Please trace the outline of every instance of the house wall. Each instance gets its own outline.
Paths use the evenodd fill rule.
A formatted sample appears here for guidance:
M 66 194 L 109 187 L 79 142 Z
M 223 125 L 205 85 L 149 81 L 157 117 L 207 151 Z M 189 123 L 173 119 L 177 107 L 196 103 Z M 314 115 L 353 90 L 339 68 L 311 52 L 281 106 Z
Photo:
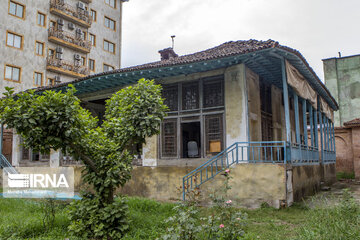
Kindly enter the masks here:
M 353 156 L 354 156 L 353 160 L 354 166 L 355 178 L 358 180 L 360 180 L 360 127 L 356 127 L 352 128 L 352 136 L 353 152 Z
M 225 126 L 225 146 L 229 146 L 236 142 L 244 142 L 248 141 L 247 114 L 247 102 L 245 74 L 246 68 L 244 64 L 240 64 L 225 68 L 211 71 L 179 76 L 160 79 L 156 79 L 158 83 L 172 83 L 192 81 L 207 77 L 222 75 L 224 75 L 225 118 L 224 128 Z M 143 147 L 143 166 L 190 166 L 195 167 L 200 165 L 208 160 L 208 158 L 184 159 L 179 159 L 167 160 L 159 158 L 159 136 L 153 136 L 152 138 L 148 138 L 145 145 Z
M 354 171 L 353 151 L 352 142 L 352 129 L 350 128 L 335 128 L 335 135 L 336 157 L 336 169 L 338 172 L 353 173 Z
M 359 117 L 360 107 L 360 55 L 347 57 L 327 59 L 323 60 L 324 68 L 325 84 L 339 105 L 339 111 L 334 112 L 335 126 L 343 126 L 343 123 L 354 119 Z
M 279 208 L 281 202 L 285 200 L 285 183 L 284 168 L 282 165 L 270 164 L 239 164 L 231 169 L 231 177 L 230 184 L 232 187 L 228 194 L 228 198 L 232 200 L 237 205 L 253 208 L 260 207 L 261 203 L 268 202 L 271 206 Z M 182 177 L 192 170 L 192 167 L 179 167 L 164 166 L 155 168 L 149 167 L 134 167 L 132 174 L 132 178 L 119 192 L 132 196 L 138 196 L 150 198 L 158 200 L 181 200 L 182 196 L 181 188 L 182 184 Z M 223 189 L 224 179 L 223 175 L 217 175 L 215 178 L 201 186 L 202 200 L 209 199 L 208 195 L 214 192 L 219 192 Z
M 293 166 L 292 169 L 292 185 L 293 197 L 294 201 L 298 201 L 302 200 L 303 197 L 312 195 L 317 191 L 320 189 L 321 175 L 321 166 L 319 165 L 303 165 L 301 166 Z

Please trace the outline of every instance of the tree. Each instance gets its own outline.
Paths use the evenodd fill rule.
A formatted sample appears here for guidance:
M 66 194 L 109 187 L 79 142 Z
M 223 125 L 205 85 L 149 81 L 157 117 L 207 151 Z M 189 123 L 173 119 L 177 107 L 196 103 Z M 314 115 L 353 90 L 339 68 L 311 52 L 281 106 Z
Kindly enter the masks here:
M 25 147 L 32 148 L 43 153 L 49 152 L 51 149 L 63 151 L 82 161 L 85 166 L 82 177 L 84 181 L 93 187 L 94 193 L 86 193 L 81 201 L 73 203 L 70 209 L 71 224 L 69 228 L 72 232 L 85 238 L 106 239 L 120 239 L 128 227 L 126 216 L 126 204 L 123 198 L 114 198 L 114 192 L 119 186 L 123 186 L 131 177 L 131 164 L 134 154 L 134 145 L 145 143 L 145 138 L 158 134 L 160 124 L 167 108 L 163 103 L 161 96 L 161 86 L 155 85 L 153 81 L 142 79 L 135 85 L 125 88 L 114 94 L 106 103 L 105 119 L 100 127 L 97 118 L 92 116 L 89 111 L 80 106 L 80 100 L 74 95 L 76 91 L 72 84 L 66 92 L 45 91 L 41 94 L 37 94 L 32 90 L 13 96 L 13 90 L 8 87 L 4 97 L 0 102 L 0 118 L 2 123 L 15 130 L 23 138 Z

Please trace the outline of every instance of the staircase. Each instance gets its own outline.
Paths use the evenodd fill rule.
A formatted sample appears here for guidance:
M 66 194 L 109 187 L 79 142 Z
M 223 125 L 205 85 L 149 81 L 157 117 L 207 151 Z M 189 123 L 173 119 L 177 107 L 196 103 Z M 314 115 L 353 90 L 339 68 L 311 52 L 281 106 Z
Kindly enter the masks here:
M 245 163 L 286 163 L 287 156 L 286 151 L 287 145 L 285 141 L 270 141 L 266 142 L 236 142 L 218 154 L 213 157 L 208 161 L 192 171 L 183 177 L 183 200 L 186 200 L 186 194 L 192 190 L 199 187 L 204 183 L 212 179 L 217 175 L 234 164 Z
M 4 172 L 10 174 L 8 173 L 12 174 L 16 174 L 18 173 L 15 168 L 11 165 L 3 154 L 0 154 L 0 168 L 5 170 L 4 171 Z

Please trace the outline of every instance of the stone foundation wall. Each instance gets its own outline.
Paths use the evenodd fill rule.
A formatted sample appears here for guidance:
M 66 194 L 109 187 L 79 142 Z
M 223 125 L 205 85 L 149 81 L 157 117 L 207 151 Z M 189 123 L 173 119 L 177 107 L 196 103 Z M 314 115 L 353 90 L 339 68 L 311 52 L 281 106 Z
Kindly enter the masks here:
M 292 183 L 293 197 L 294 201 L 299 201 L 303 198 L 307 196 L 313 195 L 315 193 L 320 189 L 321 175 L 321 166 L 319 165 L 304 165 L 302 166 L 293 166 L 292 169 Z

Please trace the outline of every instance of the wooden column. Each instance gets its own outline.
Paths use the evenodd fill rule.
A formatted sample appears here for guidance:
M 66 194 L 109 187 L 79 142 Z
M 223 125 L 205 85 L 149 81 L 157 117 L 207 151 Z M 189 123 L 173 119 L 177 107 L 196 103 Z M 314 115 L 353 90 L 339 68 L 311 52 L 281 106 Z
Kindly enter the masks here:
M 286 71 L 285 60 L 283 57 L 281 60 L 282 79 L 283 93 L 284 104 L 285 114 L 286 136 L 286 141 L 290 143 L 291 143 L 291 134 L 290 121 L 289 102 L 288 88 Z
M 304 98 L 302 102 L 303 112 L 303 121 L 304 137 L 304 145 L 307 146 L 308 146 L 308 142 L 307 125 L 307 118 L 306 114 L 307 110 L 307 103 L 305 99 Z
M 299 144 L 301 144 L 300 130 L 299 115 L 299 100 L 297 95 L 294 91 L 293 95 L 294 99 L 294 106 L 295 118 L 295 122 L 296 138 L 296 142 Z
M 311 104 L 309 104 L 309 115 L 310 127 L 310 131 L 311 135 L 310 133 L 311 139 L 311 146 L 314 147 L 314 142 L 315 144 L 314 137 L 314 133 L 313 118 L 313 108 Z

